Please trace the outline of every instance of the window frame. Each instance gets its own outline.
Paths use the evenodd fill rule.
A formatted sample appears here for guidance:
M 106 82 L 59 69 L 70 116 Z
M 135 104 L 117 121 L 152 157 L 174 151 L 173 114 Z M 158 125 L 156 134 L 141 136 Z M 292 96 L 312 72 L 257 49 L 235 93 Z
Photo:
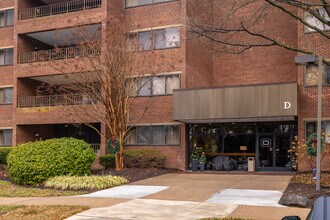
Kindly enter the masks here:
M 153 2 L 158 0 L 151 0 L 152 3 L 146 4 L 140 4 L 132 6 L 127 6 L 127 0 L 123 0 L 125 1 L 125 5 L 124 7 L 125 9 L 129 9 L 137 7 L 149 6 L 152 5 L 163 4 L 165 3 L 179 1 L 177 0 L 167 0 L 160 2 Z
M 5 66 L 13 66 L 14 64 L 14 49 L 15 48 L 12 47 L 8 48 L 0 49 L 0 51 L 3 51 L 4 53 L 4 61 L 3 59 L 4 63 L 3 61 L 4 64 L 0 64 L 0 67 Z M 9 50 L 12 50 L 12 54 L 13 54 L 12 60 L 13 62 L 8 64 L 7 61 L 7 54 Z
M 149 76 L 137 77 L 138 80 L 142 80 L 144 78 L 149 78 L 151 88 L 150 93 L 150 95 L 139 95 L 138 93 L 136 97 L 150 97 L 165 96 L 169 96 L 173 95 L 173 91 L 172 93 L 167 93 L 167 86 L 168 88 L 167 81 L 167 77 L 170 77 L 177 76 L 179 84 L 179 90 L 181 87 L 181 74 L 179 73 L 175 73 L 171 74 L 165 74 L 155 75 Z M 154 94 L 153 90 L 154 86 L 154 78 L 158 78 L 156 77 L 164 77 L 165 81 L 164 79 L 165 87 L 164 85 L 165 93 L 163 94 Z
M 156 50 L 157 50 L 176 49 L 181 47 L 182 42 L 181 41 L 181 26 L 171 26 L 173 27 L 155 28 L 148 30 L 143 30 L 133 33 L 135 38 L 133 42 L 137 42 L 136 45 L 136 49 L 135 47 L 134 51 L 139 52 L 144 52 Z M 161 31 L 165 31 L 165 34 L 167 29 L 174 29 L 174 28 L 178 29 L 179 37 L 179 46 L 167 47 L 166 48 L 167 40 L 166 34 L 165 37 L 165 47 L 163 48 L 155 48 L 155 33 L 153 32 Z M 148 33 L 146 32 L 151 32 L 151 48 L 145 50 L 140 48 L 139 34 L 142 33 Z
M 136 143 L 134 144 L 128 144 L 125 142 L 124 146 L 153 146 L 151 147 L 163 146 L 167 147 L 168 146 L 181 146 L 181 125 L 179 124 L 164 124 L 166 125 L 160 124 L 154 124 L 150 125 L 137 125 L 131 128 L 135 131 L 133 133 L 135 136 Z M 168 126 L 176 126 L 178 127 L 179 135 L 179 140 L 178 144 L 166 144 L 166 127 Z M 164 144 L 153 144 L 153 127 L 163 127 L 164 137 Z M 149 129 L 150 139 L 147 144 L 140 144 L 138 141 L 138 131 L 140 130 L 139 127 L 142 128 L 147 128 Z
M 13 129 L 11 128 L 5 128 L 1 129 L 0 127 L 0 135 L 2 135 L 2 137 L 3 143 L 5 139 L 4 136 L 5 131 L 10 131 L 11 133 L 11 144 L 9 144 L 9 145 L 5 143 L 4 143 L 2 146 L 0 142 L 0 147 L 8 147 L 13 145 Z
M 0 26 L 0 28 L 13 27 L 15 22 L 15 19 L 14 8 L 12 8 L 10 9 L 1 10 L 0 8 L 0 13 L 3 13 L 4 15 L 4 26 Z M 8 15 L 9 11 L 12 11 L 13 13 L 13 23 L 9 25 L 8 24 Z
M 308 65 L 304 65 L 304 87 L 315 87 L 319 86 L 317 84 L 315 85 L 308 85 L 307 82 L 307 70 L 309 65 L 315 65 L 316 68 L 318 66 L 314 64 L 306 64 Z M 322 86 L 330 86 L 330 83 L 326 83 L 327 81 L 327 69 L 329 69 L 329 74 L 330 72 L 330 65 L 326 65 L 325 63 L 324 68 L 324 74 L 323 79 Z M 330 74 L 329 76 L 329 82 L 330 80 Z
M 313 33 L 317 33 L 317 31 L 308 27 L 309 26 L 304 25 L 304 33 L 306 34 Z M 307 18 L 307 16 L 312 16 L 312 18 L 317 20 L 320 22 L 318 19 L 308 12 L 305 12 L 304 19 L 305 22 L 308 23 Z M 330 25 L 327 30 L 326 26 L 328 25 L 322 23 L 323 27 L 322 28 L 318 28 L 322 31 L 330 31 Z M 319 10 L 324 7 L 320 7 L 315 10 Z M 317 27 L 316 25 L 312 25 L 311 23 L 312 26 Z M 330 14 L 329 17 L 330 19 Z M 307 30 L 310 29 L 312 30 Z
M 13 87 L 2 87 L 4 88 L 0 88 L 0 90 L 3 90 L 3 100 L 0 100 L 0 106 L 3 105 L 12 105 L 14 101 Z M 7 90 L 10 89 L 12 90 L 12 98 L 11 102 L 5 102 L 5 97 L 4 99 L 5 95 L 5 90 Z
M 312 123 L 316 124 L 314 126 L 315 131 L 312 133 L 316 133 L 317 131 L 316 132 L 317 128 L 317 122 L 316 120 L 308 121 L 310 120 L 304 122 L 304 124 L 305 128 L 304 126 L 304 133 L 305 139 L 306 141 L 308 137 L 307 134 L 307 125 L 308 123 Z M 323 121 L 322 119 L 321 124 L 321 133 L 324 132 L 326 132 L 326 123 L 330 123 L 330 120 L 325 120 Z M 322 130 L 322 127 L 324 127 L 324 130 Z

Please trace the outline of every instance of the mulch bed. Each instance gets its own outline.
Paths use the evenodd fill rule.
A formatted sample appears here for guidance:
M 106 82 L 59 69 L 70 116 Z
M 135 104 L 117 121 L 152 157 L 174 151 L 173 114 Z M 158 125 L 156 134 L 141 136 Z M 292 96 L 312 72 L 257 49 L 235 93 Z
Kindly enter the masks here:
M 1 164 L 0 165 L 0 179 L 6 179 L 7 178 L 7 174 L 5 165 Z
M 117 171 L 113 169 L 98 170 L 94 171 L 93 172 L 94 175 L 113 175 L 125 177 L 130 183 L 138 181 L 145 179 L 162 175 L 170 173 L 175 173 L 180 172 L 180 171 L 173 169 L 161 169 L 153 168 L 145 169 L 131 168 L 129 169 L 125 169 L 121 171 Z
M 288 194 L 295 194 L 302 195 L 306 196 L 309 200 L 308 207 L 312 207 L 313 203 L 314 204 L 315 199 L 321 196 L 330 196 L 330 173 L 326 172 L 321 174 L 321 190 L 316 192 L 316 188 L 314 180 L 312 180 L 312 174 L 310 173 L 297 173 L 291 180 L 291 181 L 288 186 L 284 192 L 282 197 Z M 282 199 L 278 202 L 281 204 Z
M 120 176 L 124 177 L 129 180 L 130 183 L 134 182 L 149 178 L 158 176 L 163 175 L 169 173 L 175 173 L 180 172 L 180 171 L 173 169 L 163 169 L 153 168 L 145 169 L 132 168 L 128 169 L 125 169 L 121 171 L 117 171 L 113 169 L 98 170 L 92 171 L 92 174 L 97 175 L 113 175 Z M 9 180 L 9 179 L 7 174 L 5 165 L 0 165 L 0 180 Z

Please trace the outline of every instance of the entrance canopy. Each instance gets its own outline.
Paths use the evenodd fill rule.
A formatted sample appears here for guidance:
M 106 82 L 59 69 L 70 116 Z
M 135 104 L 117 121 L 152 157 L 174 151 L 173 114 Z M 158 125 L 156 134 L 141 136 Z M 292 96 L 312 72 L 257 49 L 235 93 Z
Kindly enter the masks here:
M 200 89 L 175 90 L 173 96 L 174 115 L 173 116 L 174 120 L 190 123 L 206 123 L 229 122 L 267 121 L 285 121 L 294 120 L 294 117 L 297 116 L 297 85 L 295 81 L 294 83 L 288 83 L 260 85 L 255 85 L 227 87 Z

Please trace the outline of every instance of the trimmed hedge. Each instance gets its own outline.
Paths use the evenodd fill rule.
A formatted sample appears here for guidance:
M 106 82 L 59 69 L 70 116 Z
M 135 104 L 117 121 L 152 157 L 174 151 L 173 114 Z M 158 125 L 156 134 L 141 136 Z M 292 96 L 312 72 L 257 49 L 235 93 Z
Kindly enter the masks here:
M 56 189 L 65 190 L 99 190 L 122 185 L 128 183 L 128 180 L 122 177 L 108 175 L 110 176 L 61 176 L 53 177 L 49 179 L 45 182 L 45 186 L 48 187 Z
M 99 161 L 101 165 L 103 165 L 106 169 L 109 168 L 115 168 L 116 164 L 115 159 L 115 155 L 111 154 L 107 154 L 109 155 L 101 156 L 99 157 Z
M 124 162 L 126 167 L 129 168 L 163 168 L 164 166 L 165 161 L 166 157 L 163 155 L 161 151 L 153 149 L 137 149 L 135 150 L 125 150 L 124 153 Z
M 7 163 L 8 173 L 12 181 L 17 184 L 22 184 L 33 185 L 42 183 L 51 177 L 64 175 L 75 176 L 80 176 L 90 174 L 90 168 L 94 160 L 95 156 L 94 152 L 90 145 L 82 140 L 78 140 L 73 138 L 60 138 L 58 139 L 51 139 L 43 141 L 39 141 L 22 144 L 12 149 L 7 158 Z
M 12 147 L 1 147 L 0 150 L 0 164 L 6 164 L 8 154 L 9 154 L 12 149 Z

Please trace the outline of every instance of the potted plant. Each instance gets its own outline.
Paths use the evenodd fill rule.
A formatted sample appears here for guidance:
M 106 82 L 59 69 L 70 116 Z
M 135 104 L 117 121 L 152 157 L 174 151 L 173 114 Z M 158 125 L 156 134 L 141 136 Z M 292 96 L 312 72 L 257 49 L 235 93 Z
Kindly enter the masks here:
M 196 172 L 199 164 L 199 155 L 196 149 L 194 149 L 190 156 L 192 167 L 192 171 L 195 172 Z
M 199 157 L 198 160 L 201 173 L 202 172 L 205 170 L 206 157 L 203 151 L 202 153 Z

